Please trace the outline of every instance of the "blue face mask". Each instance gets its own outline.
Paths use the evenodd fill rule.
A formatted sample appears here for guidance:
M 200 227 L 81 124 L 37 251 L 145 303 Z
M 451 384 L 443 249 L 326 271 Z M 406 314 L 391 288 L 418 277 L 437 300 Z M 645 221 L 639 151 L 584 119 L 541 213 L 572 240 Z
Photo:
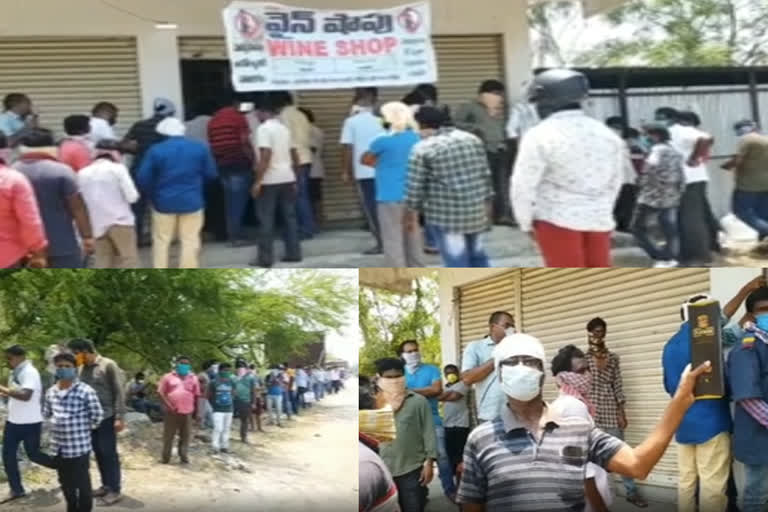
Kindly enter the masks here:
M 189 364 L 177 364 L 176 368 L 176 372 L 179 376 L 184 377 L 189 374 L 191 368 Z
M 760 330 L 768 332 L 768 314 L 764 313 L 756 316 L 756 324 L 757 326 Z
M 68 367 L 60 367 L 56 369 L 55 375 L 57 379 L 67 381 L 72 381 L 76 378 L 77 374 L 77 369 Z

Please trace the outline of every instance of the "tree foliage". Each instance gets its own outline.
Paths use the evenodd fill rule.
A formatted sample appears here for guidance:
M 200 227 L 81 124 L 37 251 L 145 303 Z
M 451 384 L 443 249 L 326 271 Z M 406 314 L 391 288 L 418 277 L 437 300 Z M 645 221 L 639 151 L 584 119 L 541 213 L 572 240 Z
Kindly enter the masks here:
M 386 357 L 395 357 L 398 346 L 403 340 L 414 339 L 419 341 L 423 362 L 441 366 L 441 352 L 439 314 L 438 280 L 436 275 L 415 280 L 412 294 L 405 295 L 364 287 L 359 288 L 359 323 L 365 345 L 360 352 L 360 375 L 373 375 L 375 371 L 374 362 L 378 359 Z
M 280 361 L 292 355 L 300 355 L 309 343 L 321 340 L 322 333 L 339 328 L 343 323 L 344 315 L 354 303 L 354 288 L 336 276 L 317 271 L 280 271 L 279 281 L 268 271 L 223 269 L 219 270 L 44 270 L 3 271 L 0 275 L 0 333 L 6 346 L 17 342 L 36 352 L 39 357 L 48 345 L 76 337 L 85 337 L 94 341 L 98 351 L 115 359 L 126 368 L 151 368 L 164 372 L 173 356 L 185 354 L 198 363 L 207 358 L 232 358 L 241 355 L 253 360 L 263 356 L 261 363 Z
M 768 60 L 765 48 L 768 37 L 768 3 L 764 0 L 632 0 L 601 18 L 621 34 L 601 42 L 594 48 L 580 56 L 577 63 L 584 65 L 609 66 L 643 65 L 658 66 L 721 66 L 765 64 Z

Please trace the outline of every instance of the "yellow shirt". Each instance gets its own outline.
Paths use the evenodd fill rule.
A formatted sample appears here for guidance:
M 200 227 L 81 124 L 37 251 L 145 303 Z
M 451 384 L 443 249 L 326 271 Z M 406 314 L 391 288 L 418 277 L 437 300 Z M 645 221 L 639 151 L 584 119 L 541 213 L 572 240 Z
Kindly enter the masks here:
M 292 146 L 297 151 L 300 165 L 307 165 L 312 163 L 313 158 L 311 150 L 312 127 L 305 115 L 294 106 L 289 106 L 282 110 L 280 118 L 284 125 L 287 126 L 291 134 Z

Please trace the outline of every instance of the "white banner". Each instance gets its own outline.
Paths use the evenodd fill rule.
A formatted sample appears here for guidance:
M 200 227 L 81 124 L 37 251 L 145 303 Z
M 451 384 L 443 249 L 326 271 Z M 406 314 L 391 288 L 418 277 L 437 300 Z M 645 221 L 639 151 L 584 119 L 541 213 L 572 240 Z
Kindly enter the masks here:
M 278 90 L 327 89 L 384 86 L 403 86 L 437 82 L 436 60 L 431 39 L 431 12 L 429 3 L 425 2 L 378 10 L 321 10 L 261 2 L 234 1 L 223 12 L 234 89 L 239 92 Z

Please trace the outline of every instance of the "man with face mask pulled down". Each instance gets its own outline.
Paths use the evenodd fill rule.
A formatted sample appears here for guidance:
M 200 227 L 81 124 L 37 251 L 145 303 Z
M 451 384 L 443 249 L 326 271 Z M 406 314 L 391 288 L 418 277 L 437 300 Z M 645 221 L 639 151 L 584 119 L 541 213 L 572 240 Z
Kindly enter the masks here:
M 510 189 L 513 210 L 521 230 L 530 234 L 537 244 L 547 267 L 611 267 L 611 234 L 615 227 L 614 207 L 625 177 L 634 174 L 627 144 L 612 130 L 585 114 L 581 105 L 587 98 L 590 86 L 586 76 L 576 71 L 565 69 L 554 69 L 535 76 L 528 98 L 534 103 L 542 121 L 527 132 L 521 142 Z
M 396 437 L 394 441 L 379 445 L 380 455 L 390 471 L 397 487 L 402 512 L 423 512 L 426 506 L 427 488 L 433 478 L 433 465 L 437 457 L 437 440 L 432 411 L 427 399 L 413 391 L 406 389 L 405 365 L 402 359 L 387 358 L 375 361 L 378 377 L 376 384 L 385 403 L 390 406 L 394 414 L 396 426 Z
M 693 370 L 686 368 L 677 391 L 664 412 L 658 425 L 645 441 L 635 448 L 593 426 L 589 420 L 576 417 L 563 417 L 555 407 L 549 407 L 542 399 L 545 352 L 540 340 L 528 335 L 516 334 L 505 338 L 494 350 L 494 359 L 501 385 L 507 400 L 499 418 L 479 426 L 470 435 L 464 455 L 464 470 L 457 498 L 464 512 L 522 512 L 530 510 L 583 510 L 585 506 L 584 478 L 586 463 L 592 462 L 611 472 L 644 479 L 662 457 L 685 413 L 694 402 L 693 392 L 696 378 L 711 368 L 708 362 Z

